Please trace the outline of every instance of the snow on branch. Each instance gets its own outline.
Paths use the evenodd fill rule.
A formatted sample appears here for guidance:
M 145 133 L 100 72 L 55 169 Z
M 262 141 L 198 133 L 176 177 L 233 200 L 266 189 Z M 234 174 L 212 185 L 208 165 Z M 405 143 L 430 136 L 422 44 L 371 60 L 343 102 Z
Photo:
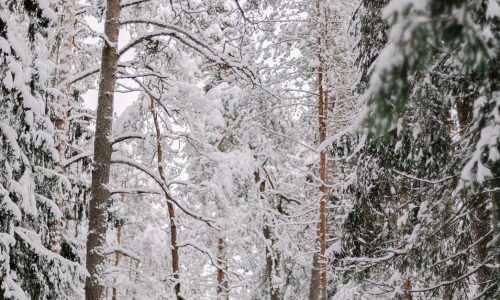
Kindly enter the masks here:
M 74 268 L 79 272 L 84 275 L 88 276 L 87 270 L 78 263 L 69 260 L 45 248 L 41 243 L 39 235 L 36 233 L 20 227 L 14 227 L 14 231 L 16 235 L 20 238 L 34 251 L 39 255 L 44 257 L 51 261 L 58 261 L 62 264 L 67 265 Z
M 119 6 L 123 9 L 124 8 L 125 8 L 136 5 L 143 3 L 149 2 L 151 0 L 134 0 L 130 1 L 126 1 Z
M 61 164 L 64 167 L 66 167 L 81 160 L 92 156 L 93 155 L 93 151 L 85 151 L 87 152 L 83 152 L 66 160 L 63 160 Z
M 111 190 L 110 193 L 111 195 L 118 194 L 162 194 L 163 192 L 164 191 L 153 189 L 151 189 L 143 187 L 139 187 L 135 188 L 119 188 Z
M 123 156 L 119 155 L 113 155 L 111 160 L 113 164 L 114 163 L 124 164 L 137 169 L 143 172 L 153 179 L 160 187 L 164 193 L 168 201 L 172 201 L 175 205 L 185 213 L 195 219 L 204 222 L 211 227 L 215 227 L 216 220 L 208 218 L 204 216 L 198 214 L 180 204 L 172 195 L 169 189 L 158 176 L 157 176 L 146 166 L 140 164 L 133 160 Z
M 140 132 L 131 132 L 129 133 L 123 134 L 115 137 L 111 139 L 111 143 L 114 144 L 118 143 L 131 139 L 145 139 L 149 136 L 146 134 L 144 134 Z
M 241 62 L 232 60 L 218 51 L 213 49 L 203 41 L 197 38 L 183 28 L 178 26 L 166 23 L 159 20 L 136 18 L 132 18 L 121 22 L 122 25 L 135 24 L 142 24 L 155 26 L 169 30 L 170 31 L 164 31 L 163 35 L 169 35 L 175 38 L 182 43 L 203 55 L 208 59 L 217 63 L 230 67 L 240 77 L 249 79 L 254 83 L 259 80 L 255 72 L 250 66 L 242 64 Z M 130 42 L 129 45 L 139 43 L 145 40 L 143 36 Z

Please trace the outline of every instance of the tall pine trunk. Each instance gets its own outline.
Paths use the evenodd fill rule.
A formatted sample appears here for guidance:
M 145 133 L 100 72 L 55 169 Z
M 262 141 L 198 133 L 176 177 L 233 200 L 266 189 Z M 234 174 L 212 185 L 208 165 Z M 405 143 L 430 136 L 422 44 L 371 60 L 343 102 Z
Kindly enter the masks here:
M 168 194 L 166 194 L 168 215 L 170 223 L 170 232 L 171 250 L 172 270 L 175 282 L 174 288 L 177 300 L 181 300 L 183 299 L 180 294 L 181 288 L 180 282 L 179 265 L 179 248 L 177 242 L 177 231 L 175 209 L 173 203 Z M 155 107 L 155 103 L 153 99 L 151 99 L 151 111 L 156 134 L 157 150 L 157 159 L 158 171 L 161 179 L 164 185 L 167 185 L 167 181 L 165 176 L 163 164 L 163 151 L 161 143 L 161 131 L 156 110 Z
M 105 259 L 104 254 L 108 214 L 107 209 L 110 197 L 108 186 L 110 174 L 112 146 L 111 140 L 113 116 L 113 105 L 117 67 L 119 56 L 117 50 L 120 22 L 120 0 L 108 0 L 104 32 L 107 38 L 103 48 L 102 54 L 96 123 L 94 147 L 94 163 L 91 188 L 92 196 L 89 206 L 89 224 L 87 240 L 87 257 L 86 266 L 90 276 L 85 281 L 85 294 L 86 300 L 97 300 L 102 298 L 104 290 L 102 280 Z
M 319 269 L 319 292 L 316 297 L 327 300 L 327 283 L 326 260 L 327 208 L 328 193 L 327 182 L 327 163 L 325 150 L 320 153 L 320 178 L 321 182 L 320 191 L 321 197 L 319 211 L 320 218 L 318 234 L 320 249 L 317 264 Z M 320 145 L 326 138 L 327 104 L 328 103 L 327 95 L 324 88 L 324 82 L 326 79 L 323 75 L 325 70 L 323 56 L 322 58 L 323 45 L 321 37 L 317 37 L 319 67 L 317 71 L 317 79 L 318 109 L 319 141 Z M 318 23 L 321 19 L 321 9 L 320 0 L 316 4 L 318 19 Z M 311 297 L 315 295 L 311 290 L 310 298 L 315 300 L 319 298 Z M 318 276 L 312 276 L 311 280 L 315 280 Z M 318 285 L 311 283 L 311 287 Z M 325 26 L 327 21 L 325 15 Z M 317 269 L 313 268 L 313 272 Z

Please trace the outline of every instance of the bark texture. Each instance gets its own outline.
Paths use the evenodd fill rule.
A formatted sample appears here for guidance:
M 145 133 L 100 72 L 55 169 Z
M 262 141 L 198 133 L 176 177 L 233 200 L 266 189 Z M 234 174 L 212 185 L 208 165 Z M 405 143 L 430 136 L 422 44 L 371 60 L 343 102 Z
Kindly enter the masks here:
M 181 287 L 179 279 L 179 248 L 177 242 L 177 231 L 175 209 L 174 205 L 168 194 L 166 194 L 167 202 L 167 207 L 170 224 L 171 255 L 172 265 L 172 270 L 175 282 L 174 287 L 175 292 L 177 300 L 181 300 L 183 299 L 180 294 L 181 290 Z M 158 171 L 161 179 L 164 185 L 167 186 L 167 182 L 164 171 L 163 162 L 163 151 L 161 143 L 161 131 L 155 106 L 154 100 L 152 100 L 151 105 L 151 112 L 153 117 L 153 121 L 156 133 L 157 149 L 157 159 Z
M 122 222 L 117 223 L 116 232 L 116 242 L 119 247 L 121 245 L 122 233 Z M 115 251 L 115 267 L 118 267 L 119 263 L 120 263 L 121 255 L 120 251 L 116 250 L 118 251 Z M 116 300 L 118 291 L 116 287 L 114 286 L 112 290 L 112 300 Z M 123 205 L 124 201 L 125 195 L 126 194 L 122 193 L 120 195 L 120 199 Z
M 481 240 L 475 246 L 474 250 L 478 263 L 482 264 L 487 262 L 489 251 L 489 245 L 492 240 L 492 234 L 488 234 L 491 229 L 495 230 L 495 214 L 499 212 L 492 211 L 488 206 L 490 200 L 492 208 L 496 208 L 494 193 L 485 193 L 484 191 L 474 196 L 469 201 L 474 209 L 471 222 L 473 241 Z M 495 279 L 493 269 L 486 265 L 482 265 L 479 269 L 477 275 L 477 279 L 479 286 L 479 292 L 484 293 L 482 297 L 489 298 L 494 296 L 495 289 L 490 287 L 490 281 Z M 468 127 L 472 121 L 473 117 L 472 111 L 473 111 L 471 101 L 462 100 L 457 103 L 457 112 L 459 131 L 462 136 L 466 133 Z M 491 195 L 491 199 L 487 198 Z
M 229 290 L 229 286 L 226 274 L 227 272 L 226 246 L 224 238 L 218 238 L 217 245 L 217 300 L 229 299 L 228 290 Z
M 270 226 L 265 225 L 263 228 L 263 232 L 264 238 L 270 242 L 270 246 L 266 246 L 265 254 L 266 256 L 266 280 L 268 284 L 270 296 L 270 300 L 276 300 L 280 299 L 280 291 L 279 287 L 275 287 L 273 283 L 273 279 L 275 275 L 276 269 L 279 264 L 279 259 L 277 253 L 273 253 L 274 246 L 276 241 L 273 236 L 272 231 Z M 266 189 L 266 181 L 261 179 L 260 173 L 261 172 L 257 171 L 254 173 L 255 183 L 259 185 L 259 191 L 261 195 L 261 200 L 263 196 L 262 193 L 264 193 Z
M 326 241 L 327 219 L 327 202 L 328 198 L 327 177 L 327 165 L 326 154 L 324 151 L 320 153 L 320 176 L 321 184 L 320 189 L 321 197 L 319 211 L 320 220 L 319 227 L 319 242 L 320 246 L 319 250 L 319 258 L 317 262 L 319 271 L 319 285 L 320 293 L 316 296 L 315 292 L 311 290 L 310 293 L 310 299 L 314 300 L 319 299 L 327 299 L 327 284 L 326 261 Z M 325 79 L 323 75 L 325 70 L 322 55 L 322 40 L 320 36 L 317 39 L 319 65 L 317 72 L 317 86 L 318 102 L 317 100 L 318 109 L 319 143 L 322 143 L 326 138 L 326 131 L 328 98 L 324 88 L 324 83 Z M 318 20 L 321 20 L 321 9 L 320 0 L 316 4 L 317 6 Z M 317 276 L 313 274 L 310 280 L 317 280 Z M 311 282 L 311 288 L 318 285 L 312 282 Z M 313 273 L 317 269 L 313 267 Z M 325 26 L 327 21 L 325 15 Z
M 92 195 L 89 206 L 89 229 L 87 239 L 87 257 L 86 266 L 90 275 L 85 281 L 85 294 L 86 300 L 97 300 L 103 297 L 104 289 L 101 279 L 105 263 L 104 250 L 106 240 L 107 218 L 107 208 L 110 197 L 110 192 L 108 188 L 110 173 L 112 146 L 111 139 L 113 115 L 113 105 L 118 59 L 117 45 L 119 33 L 120 0 L 108 0 L 104 32 L 107 37 L 102 53 L 96 124 L 94 147 L 94 164 L 91 189 Z
M 76 0 L 70 0 L 65 3 L 63 13 L 60 18 L 60 23 L 70 23 L 70 33 L 66 35 L 62 34 L 59 38 L 59 45 L 56 52 L 57 56 L 58 67 L 55 75 L 53 84 L 56 85 L 63 81 L 70 72 L 73 61 L 74 36 L 73 32 L 76 25 Z M 56 147 L 61 163 L 66 156 L 68 127 L 68 116 L 71 88 L 71 82 L 66 82 L 63 87 L 63 94 L 61 106 L 54 121 L 57 132 L 56 141 Z M 50 228 L 49 242 L 50 250 L 59 254 L 61 253 L 62 225 L 62 220 L 56 219 L 49 224 Z M 63 183 L 59 182 L 55 192 L 55 202 L 61 212 L 63 211 L 64 197 Z M 57 172 L 65 176 L 66 172 L 65 167 L 60 163 L 57 167 Z

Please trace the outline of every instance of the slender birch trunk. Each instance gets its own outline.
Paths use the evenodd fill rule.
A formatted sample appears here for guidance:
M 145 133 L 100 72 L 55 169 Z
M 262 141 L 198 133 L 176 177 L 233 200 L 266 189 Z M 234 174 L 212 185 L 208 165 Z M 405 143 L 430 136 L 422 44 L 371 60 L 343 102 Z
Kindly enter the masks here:
M 119 56 L 117 50 L 120 22 L 120 0 L 107 0 L 107 7 L 104 33 L 108 39 L 104 45 L 102 53 L 96 124 L 94 147 L 94 164 L 91 189 L 92 195 L 89 206 L 89 227 L 87 239 L 87 257 L 86 266 L 90 276 L 85 281 L 85 294 L 86 300 L 97 300 L 103 297 L 104 288 L 101 282 L 105 265 L 104 248 L 106 241 L 107 217 L 107 207 L 110 197 L 110 192 L 108 188 L 110 173 L 112 146 L 111 139 L 113 116 L 113 106 L 117 67 Z

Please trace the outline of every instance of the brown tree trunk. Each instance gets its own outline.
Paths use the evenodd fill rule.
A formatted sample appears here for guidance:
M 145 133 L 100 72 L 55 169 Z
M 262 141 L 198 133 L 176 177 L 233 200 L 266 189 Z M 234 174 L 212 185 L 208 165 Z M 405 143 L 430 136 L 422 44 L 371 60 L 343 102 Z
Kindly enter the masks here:
M 68 121 L 68 113 L 71 89 L 71 83 L 67 82 L 64 86 L 62 101 L 61 106 L 63 111 L 58 111 L 54 123 L 57 131 L 56 140 L 56 148 L 59 154 L 60 162 L 64 160 L 67 147 Z M 58 43 L 64 42 L 63 46 L 59 46 L 57 50 L 57 55 L 58 67 L 54 79 L 54 85 L 64 80 L 71 70 L 73 59 L 74 37 L 73 33 L 67 35 L 63 35 L 59 38 L 66 39 Z M 49 224 L 50 228 L 49 240 L 50 249 L 54 252 L 60 254 L 61 250 L 62 220 L 54 220 Z M 60 22 L 65 24 L 69 23 L 71 31 L 75 29 L 76 23 L 76 0 L 71 0 L 66 2 L 63 8 L 63 14 L 61 14 Z M 55 202 L 61 212 L 63 212 L 64 191 L 61 182 L 59 182 L 55 192 Z M 65 167 L 60 163 L 57 167 L 57 172 L 65 176 L 66 172 Z
M 475 241 L 482 239 L 475 247 L 476 258 L 479 264 L 485 263 L 488 256 L 489 249 L 488 245 L 491 240 L 491 233 L 489 236 L 485 237 L 491 228 L 491 224 L 490 220 L 491 216 L 491 212 L 488 208 L 488 200 L 485 193 L 483 193 L 474 197 L 473 201 L 474 205 L 474 210 L 472 222 L 472 233 Z M 486 290 L 489 285 L 491 284 L 487 282 L 493 279 L 493 268 L 484 265 L 479 268 L 477 275 L 477 279 L 479 284 L 479 289 L 481 292 Z M 485 297 L 491 297 L 495 291 L 491 288 L 491 293 L 486 293 Z
M 402 207 L 402 214 L 409 213 L 409 200 L 410 202 L 409 196 L 410 184 L 409 180 L 406 178 L 402 181 L 401 185 L 402 189 L 401 191 Z M 413 298 L 411 292 L 408 291 L 412 289 L 412 283 L 410 279 L 406 279 L 402 286 L 402 288 L 404 292 L 404 300 L 412 300 Z M 402 244 L 406 233 L 406 230 L 403 228 L 401 231 L 401 242 Z
M 491 218 L 494 237 L 500 237 L 500 191 L 491 191 L 492 203 L 492 218 Z M 495 264 L 500 267 L 500 251 L 497 251 L 495 258 Z M 496 177 L 492 183 L 494 187 L 500 187 L 500 177 Z M 500 241 L 497 239 L 495 244 L 491 245 L 493 249 L 500 249 Z M 496 269 L 496 279 L 500 278 L 500 269 L 498 266 Z M 497 162 L 497 170 L 500 169 L 499 162 Z M 497 281 L 497 289 L 499 283 Z
M 277 286 L 276 289 L 273 285 L 273 281 L 275 270 L 279 262 L 277 258 L 273 259 L 272 255 L 272 251 L 275 241 L 272 236 L 272 232 L 270 226 L 264 226 L 263 231 L 264 236 L 266 239 L 271 241 L 271 246 L 266 248 L 266 273 L 269 286 L 270 296 L 270 300 L 276 300 L 280 299 L 280 290 Z
M 320 189 L 321 197 L 319 211 L 320 221 L 318 231 L 319 242 L 318 265 L 318 269 L 313 266 L 310 286 L 310 299 L 314 300 L 321 299 L 326 300 L 328 296 L 327 289 L 326 254 L 327 214 L 328 189 L 327 186 L 327 165 L 326 154 L 324 151 L 320 153 L 320 176 L 321 184 Z M 328 100 L 324 85 L 326 79 L 323 75 L 325 71 L 324 61 L 322 56 L 323 48 L 322 38 L 318 35 L 317 42 L 318 52 L 317 56 L 319 63 L 317 74 L 317 78 L 318 112 L 319 138 L 319 143 L 324 142 L 326 138 L 327 110 Z M 320 1 L 316 1 L 316 5 L 318 21 L 321 20 L 321 6 Z M 319 272 L 319 292 L 311 290 L 318 285 L 312 280 L 317 280 L 318 276 L 313 272 Z M 324 20 L 324 34 L 326 34 L 327 28 L 327 18 L 325 13 Z M 313 265 L 315 258 L 313 256 Z
M 488 255 L 488 244 L 490 243 L 492 236 L 485 237 L 485 236 L 491 228 L 491 225 L 495 226 L 494 221 L 493 223 L 494 218 L 487 206 L 488 201 L 487 197 L 488 193 L 483 193 L 474 196 L 472 200 L 473 213 L 471 222 L 473 239 L 475 241 L 482 239 L 476 246 L 474 249 L 477 261 L 481 264 L 484 263 Z M 457 103 L 457 113 L 459 129 L 460 134 L 463 135 L 468 126 L 472 120 L 472 105 L 464 100 Z M 492 279 L 493 272 L 491 268 L 484 265 L 478 269 L 477 277 L 480 292 L 485 291 L 488 285 L 488 281 Z M 490 297 L 495 292 L 492 288 L 489 293 L 487 293 L 483 296 Z M 493 207 L 495 207 L 495 201 L 493 193 L 491 193 Z
M 322 194 L 320 204 L 320 220 L 319 229 L 320 251 L 320 263 L 319 263 L 321 274 L 320 279 L 322 299 L 327 299 L 327 284 L 326 261 L 326 248 L 327 214 L 327 210 L 328 190 L 326 185 L 327 181 L 327 164 L 325 151 L 320 154 L 320 174 L 321 184 L 320 191 Z M 320 143 L 324 142 L 326 135 L 326 111 L 325 107 L 327 101 L 326 97 L 319 97 L 319 106 L 324 108 L 320 110 Z
M 228 295 L 229 287 L 228 282 L 226 277 L 227 269 L 226 247 L 224 238 L 218 238 L 217 245 L 217 299 L 220 300 L 229 298 Z
M 179 278 L 180 277 L 179 270 L 179 249 L 177 243 L 177 229 L 176 224 L 175 209 L 173 203 L 168 195 L 166 195 L 167 201 L 167 207 L 170 224 L 171 255 L 172 263 L 172 270 L 175 282 L 174 288 L 177 300 L 181 300 L 183 299 L 180 294 L 181 288 Z M 163 152 L 161 144 L 161 132 L 155 107 L 155 103 L 153 99 L 151 99 L 151 111 L 153 118 L 153 122 L 155 127 L 157 144 L 157 159 L 158 171 L 162 181 L 163 181 L 163 184 L 167 185 L 167 181 L 165 175 L 163 165 Z
M 275 241 L 272 235 L 272 231 L 270 227 L 266 225 L 263 229 L 264 238 L 270 241 L 270 247 L 266 247 L 265 253 L 266 255 L 266 278 L 269 286 L 270 300 L 276 300 L 280 299 L 280 289 L 273 286 L 273 279 L 275 272 L 276 267 L 278 266 L 279 262 L 278 258 L 273 259 L 272 251 L 274 247 Z M 254 173 L 255 183 L 259 185 L 259 192 L 264 193 L 266 188 L 265 181 L 261 180 L 260 174 L 259 170 Z M 261 198 L 263 197 L 261 194 Z
M 314 253 L 313 257 L 313 261 L 311 275 L 310 288 L 309 299 L 312 300 L 318 300 L 320 296 L 320 256 L 318 253 Z
M 85 287 L 85 294 L 86 300 L 97 300 L 102 298 L 104 290 L 102 280 L 105 258 L 103 253 L 106 242 L 107 216 L 107 208 L 110 197 L 110 192 L 107 186 L 109 182 L 111 162 L 112 144 L 110 140 L 112 131 L 113 113 L 113 105 L 118 59 L 117 45 L 119 33 L 120 0 L 108 0 L 104 32 L 110 44 L 105 43 L 102 51 L 101 70 L 99 87 L 94 148 L 94 164 L 91 189 L 92 196 L 89 206 L 89 224 L 87 240 L 87 257 L 86 266 L 90 276 L 86 278 Z
M 471 199 L 473 210 L 473 217 L 471 221 L 472 232 L 474 241 L 481 239 L 483 239 L 475 246 L 476 260 L 481 264 L 485 263 L 489 253 L 488 245 L 491 241 L 492 235 L 485 237 L 492 227 L 495 229 L 495 212 L 492 213 L 488 206 L 487 193 L 483 192 Z M 471 103 L 464 100 L 457 103 L 457 114 L 459 125 L 459 131 L 461 135 L 464 135 L 468 125 L 472 122 L 472 110 Z M 477 279 L 479 284 L 479 292 L 483 292 L 488 288 L 488 283 L 493 277 L 493 270 L 489 267 L 484 265 L 479 268 L 477 275 Z M 491 297 L 495 289 L 490 289 L 490 291 L 482 296 L 486 297 Z M 494 192 L 490 194 L 492 198 L 491 200 L 493 209 L 496 205 L 495 204 Z
M 120 221 L 117 225 L 116 238 L 117 245 L 119 246 L 121 245 L 122 229 L 122 224 Z M 115 253 L 115 267 L 118 267 L 120 260 L 120 251 L 116 250 Z M 117 291 L 116 287 L 113 287 L 112 292 L 112 300 L 116 300 L 117 298 Z M 121 193 L 120 196 L 122 204 L 123 204 L 125 195 L 124 193 Z

